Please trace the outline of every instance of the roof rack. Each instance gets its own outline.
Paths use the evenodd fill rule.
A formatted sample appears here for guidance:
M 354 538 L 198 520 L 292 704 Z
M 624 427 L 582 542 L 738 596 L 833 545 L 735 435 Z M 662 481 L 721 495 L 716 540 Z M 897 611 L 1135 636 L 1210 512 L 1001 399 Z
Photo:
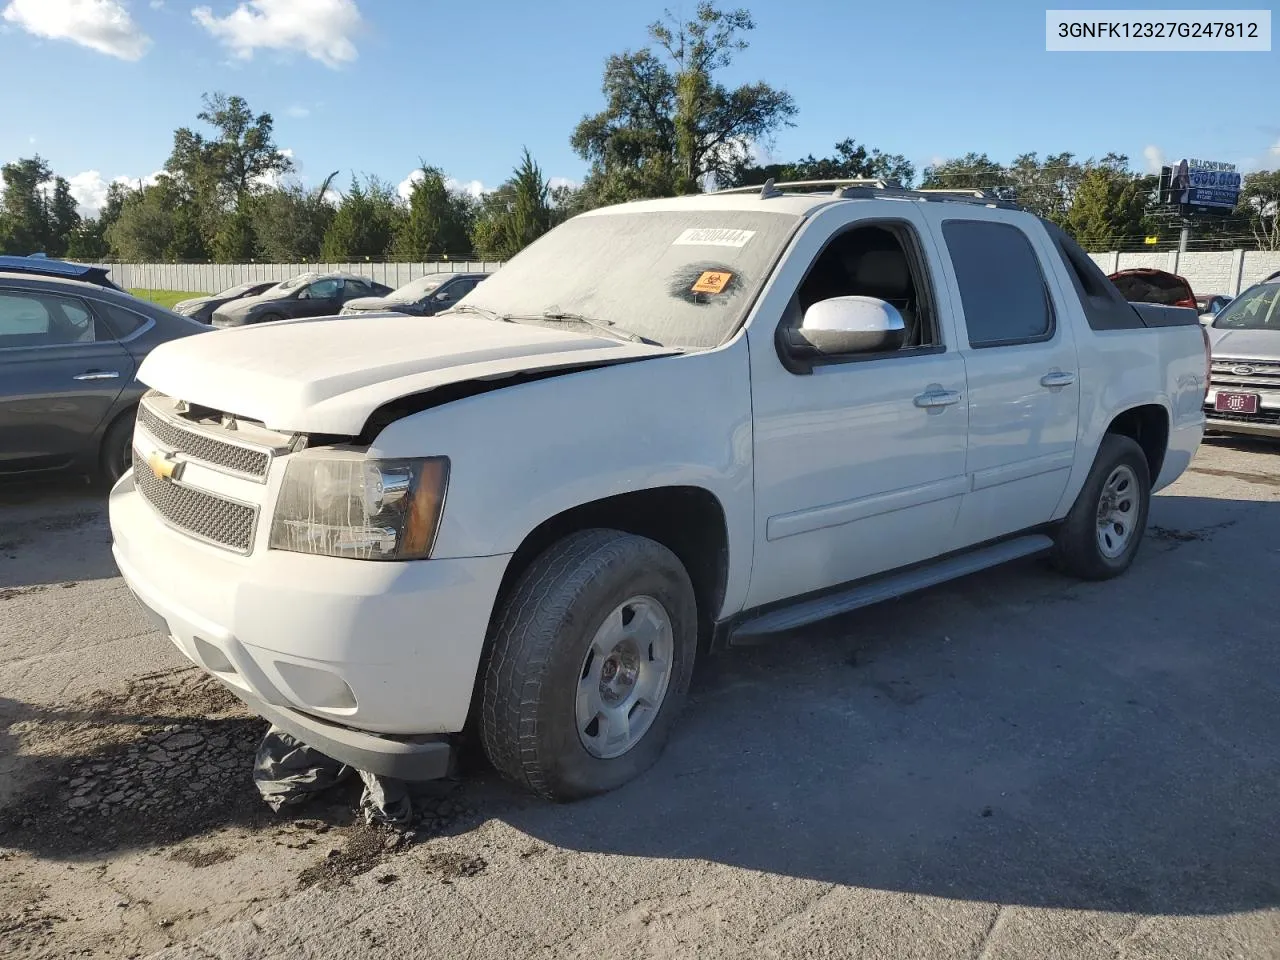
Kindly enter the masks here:
M 758 192 L 759 199 L 769 199 L 784 196 L 788 191 L 815 194 L 824 188 L 830 188 L 830 195 L 843 199 L 866 198 L 898 198 L 937 201 L 963 202 L 1007 209 L 1022 209 L 1017 203 L 991 190 L 977 189 L 911 189 L 902 187 L 897 180 L 880 178 L 858 178 L 776 182 L 771 177 L 761 186 L 740 187 L 714 191 L 715 194 L 746 194 Z

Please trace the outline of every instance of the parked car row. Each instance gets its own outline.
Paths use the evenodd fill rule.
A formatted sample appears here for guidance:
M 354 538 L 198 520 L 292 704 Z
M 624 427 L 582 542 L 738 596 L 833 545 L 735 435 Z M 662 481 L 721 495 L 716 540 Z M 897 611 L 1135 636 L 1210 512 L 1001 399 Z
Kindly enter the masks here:
M 109 279 L 107 269 L 39 257 L 0 256 L 0 474 L 72 469 L 114 480 L 129 468 L 136 408 L 145 388 L 135 378 L 142 359 L 160 342 L 226 327 L 235 327 L 287 318 L 375 312 L 430 315 L 456 304 L 487 275 L 474 273 L 440 274 L 419 278 L 396 290 L 361 276 L 309 273 L 282 281 L 259 281 L 237 285 L 214 295 L 183 300 L 170 310 L 130 295 Z
M 395 289 L 366 277 L 342 273 L 323 273 L 309 272 L 281 281 L 266 281 L 240 284 L 213 295 L 187 299 L 175 305 L 175 312 L 219 328 L 234 327 L 294 318 L 381 312 L 394 312 L 428 317 L 446 309 L 464 297 L 489 274 L 469 272 L 428 274 Z

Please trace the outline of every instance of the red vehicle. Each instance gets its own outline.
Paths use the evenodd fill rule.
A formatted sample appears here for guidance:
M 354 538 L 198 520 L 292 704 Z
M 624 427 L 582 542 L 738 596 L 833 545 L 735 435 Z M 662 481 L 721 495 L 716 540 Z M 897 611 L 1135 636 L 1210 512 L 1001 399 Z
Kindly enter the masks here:
M 1196 298 L 1188 281 L 1182 277 L 1162 270 L 1149 268 L 1137 268 L 1119 271 L 1109 276 L 1127 301 L 1149 303 L 1198 309 Z

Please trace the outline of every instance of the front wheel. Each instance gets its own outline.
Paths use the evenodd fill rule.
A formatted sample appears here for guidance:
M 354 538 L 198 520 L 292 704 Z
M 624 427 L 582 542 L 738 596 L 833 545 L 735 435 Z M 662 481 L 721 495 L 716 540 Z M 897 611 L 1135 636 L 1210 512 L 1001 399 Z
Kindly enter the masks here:
M 654 540 L 601 528 L 572 534 L 553 545 L 527 568 L 502 603 L 495 625 L 481 696 L 481 739 L 488 759 L 501 774 L 547 799 L 570 800 L 615 789 L 647 769 L 659 756 L 685 698 L 693 668 L 697 639 L 696 602 L 691 580 L 677 556 Z
M 1055 565 L 1065 573 L 1089 580 L 1109 579 L 1123 573 L 1132 564 L 1145 531 L 1150 501 L 1150 475 L 1145 453 L 1135 441 L 1125 436 L 1107 433 L 1104 437 L 1092 469 L 1075 503 L 1057 532 L 1054 556 Z

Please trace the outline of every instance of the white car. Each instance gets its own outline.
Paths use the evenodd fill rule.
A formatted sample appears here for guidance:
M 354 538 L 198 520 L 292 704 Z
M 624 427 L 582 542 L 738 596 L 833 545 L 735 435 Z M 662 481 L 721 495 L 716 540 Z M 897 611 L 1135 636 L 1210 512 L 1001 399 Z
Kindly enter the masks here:
M 160 346 L 138 374 L 151 389 L 138 414 L 134 468 L 110 493 L 114 554 L 125 578 L 166 636 L 263 716 L 331 756 L 373 773 L 418 780 L 443 775 L 458 734 L 474 719 L 486 753 L 500 772 L 547 798 L 570 799 L 618 787 L 655 761 L 679 713 L 696 659 L 712 647 L 783 630 L 1016 558 L 1047 552 L 1072 575 L 1106 579 L 1127 569 L 1143 535 L 1150 495 L 1182 474 L 1202 439 L 1208 351 L 1194 310 L 1127 304 L 1089 258 L 1055 227 L 996 199 L 841 182 L 640 202 L 582 214 L 544 236 L 433 323 L 395 315 L 278 322 Z

